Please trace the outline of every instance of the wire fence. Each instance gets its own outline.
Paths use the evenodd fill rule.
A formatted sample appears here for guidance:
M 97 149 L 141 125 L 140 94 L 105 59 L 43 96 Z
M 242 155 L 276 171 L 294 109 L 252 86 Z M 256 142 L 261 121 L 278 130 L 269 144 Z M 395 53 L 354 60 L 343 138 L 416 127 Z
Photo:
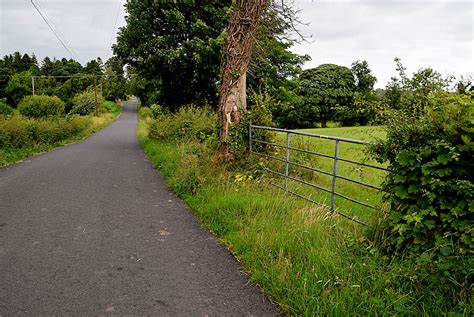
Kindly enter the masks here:
M 337 214 L 363 225 L 368 224 L 360 218 L 368 219 L 366 210 L 386 212 L 381 199 L 384 190 L 379 186 L 388 171 L 385 167 L 365 161 L 359 161 L 345 157 L 341 154 L 341 147 L 348 145 L 360 147 L 357 149 L 351 148 L 352 153 L 360 154 L 369 142 L 344 138 L 260 126 L 249 123 L 249 145 L 250 153 L 268 159 L 269 164 L 264 169 L 284 180 L 282 185 L 271 183 L 286 192 L 310 202 L 328 208 L 331 214 Z M 255 138 L 257 130 L 276 132 L 281 145 L 278 141 L 271 142 Z M 259 151 L 262 146 L 275 148 L 272 153 Z M 365 181 L 363 176 L 356 180 L 355 174 L 363 175 L 375 184 Z M 341 173 L 340 165 L 345 164 L 345 173 Z M 354 173 L 349 166 L 356 166 L 358 173 Z M 319 194 L 315 194 L 314 191 L 325 194 L 330 197 Z M 348 147 L 346 146 L 344 152 L 349 153 Z M 321 175 L 324 177 L 315 177 L 313 174 Z M 366 197 L 364 202 L 358 197 Z M 313 142 L 316 138 L 320 142 Z M 332 150 L 332 154 L 326 152 Z M 306 138 L 306 142 L 301 141 Z

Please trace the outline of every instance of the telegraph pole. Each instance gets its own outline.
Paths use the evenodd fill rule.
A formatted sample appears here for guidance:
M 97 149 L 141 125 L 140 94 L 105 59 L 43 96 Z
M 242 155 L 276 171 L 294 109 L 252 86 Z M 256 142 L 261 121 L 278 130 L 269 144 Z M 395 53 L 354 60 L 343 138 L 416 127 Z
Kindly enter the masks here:
M 32 94 L 34 97 L 35 93 L 35 76 L 31 76 L 32 86 Z

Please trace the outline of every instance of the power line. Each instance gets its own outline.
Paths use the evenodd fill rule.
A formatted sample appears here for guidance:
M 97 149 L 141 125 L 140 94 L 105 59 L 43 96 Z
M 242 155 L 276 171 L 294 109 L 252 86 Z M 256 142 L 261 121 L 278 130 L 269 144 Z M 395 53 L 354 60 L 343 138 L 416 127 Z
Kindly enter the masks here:
M 119 0 L 119 5 L 117 9 L 115 20 L 111 36 L 109 47 L 113 46 L 112 45 L 113 40 L 115 33 L 115 31 L 119 15 L 121 6 L 122 6 L 122 0 Z
M 85 78 L 106 77 L 112 77 L 125 78 L 125 76 L 119 75 L 106 75 L 108 74 L 100 75 L 86 74 L 83 74 L 79 75 L 39 75 L 35 76 L 27 75 L 17 75 L 17 77 L 24 78 L 28 78 L 32 77 L 37 78 Z M 16 75 L 0 75 L 0 78 L 10 78 Z M 131 74 L 128 76 L 133 77 L 131 76 L 135 76 L 138 74 Z
M 53 28 L 53 29 L 57 30 L 58 29 L 53 21 L 53 20 L 49 15 L 46 9 L 47 8 L 42 7 L 38 0 L 35 0 L 36 4 L 39 8 L 44 14 L 47 20 L 49 20 L 50 23 Z M 67 40 L 68 39 L 64 39 L 65 44 L 69 47 L 74 55 L 74 58 L 80 62 L 81 62 L 81 60 L 78 55 L 77 53 Z
M 56 32 L 48 21 L 38 7 L 33 1 L 34 0 L 30 0 L 30 1 L 40 15 L 51 30 L 55 36 L 68 53 L 74 58 L 74 54 L 71 51 L 66 45 L 64 42 Z M 75 58 L 78 58 L 77 55 Z

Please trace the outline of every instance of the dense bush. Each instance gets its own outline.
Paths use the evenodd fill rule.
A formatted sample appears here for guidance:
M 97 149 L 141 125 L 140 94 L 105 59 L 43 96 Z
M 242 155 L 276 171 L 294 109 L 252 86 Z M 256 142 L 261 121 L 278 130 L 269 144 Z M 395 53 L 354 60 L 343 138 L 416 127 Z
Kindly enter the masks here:
M 70 114 L 88 115 L 95 112 L 96 103 L 96 99 L 95 92 L 89 89 L 85 91 L 74 96 L 72 100 L 73 105 Z M 99 105 L 103 103 L 104 99 L 100 93 L 97 93 L 97 101 Z
M 0 100 L 0 116 L 1 114 L 6 115 L 11 115 L 13 112 L 13 108 L 12 108 L 7 104 L 6 103 L 5 98 L 1 99 Z
M 231 150 L 235 156 L 238 156 L 248 152 L 249 138 L 249 126 L 250 122 L 255 125 L 273 127 L 274 123 L 272 119 L 272 114 L 270 110 L 274 102 L 273 98 L 267 93 L 257 93 L 255 92 L 250 95 L 251 104 L 250 108 L 243 119 L 237 126 L 231 126 L 230 133 L 230 138 Z M 272 142 L 274 138 L 274 133 L 265 130 L 255 129 L 253 132 L 252 138 L 268 142 Z M 253 143 L 253 150 L 260 152 L 265 152 L 271 149 L 264 144 L 258 143 Z
M 122 108 L 121 106 L 114 102 L 110 101 L 103 101 L 99 108 L 101 113 L 110 113 L 117 114 L 121 112 Z
M 151 113 L 151 116 L 155 119 L 162 115 L 166 113 L 166 111 L 160 105 L 156 104 L 152 104 L 149 109 L 150 109 Z
M 336 121 L 340 122 L 342 126 L 355 126 L 360 125 L 362 126 L 370 124 L 382 124 L 383 122 L 384 116 L 388 110 L 384 103 L 383 103 L 379 94 L 374 91 L 364 92 L 366 93 L 355 92 L 353 98 L 353 102 L 349 106 L 337 107 L 335 118 Z
M 431 106 L 426 108 L 419 118 L 399 116 L 391 120 L 387 127 L 388 132 L 386 141 L 380 141 L 371 149 L 380 162 L 389 161 L 390 171 L 383 188 L 388 192 L 387 198 L 391 204 L 391 212 L 382 224 L 386 236 L 382 243 L 386 251 L 397 254 L 404 253 L 417 258 L 418 263 L 425 265 L 433 271 L 434 279 L 443 279 L 444 283 L 439 283 L 452 291 L 448 286 L 454 283 L 457 289 L 456 297 L 461 300 L 467 296 L 472 289 L 474 260 L 474 206 L 473 202 L 474 192 L 473 178 L 474 164 L 473 156 L 474 144 L 474 128 L 473 124 L 474 104 L 472 97 L 439 92 L 429 100 Z
M 16 148 L 31 147 L 40 144 L 53 144 L 79 134 L 90 126 L 91 122 L 90 118 L 76 116 L 72 116 L 68 118 L 42 119 L 30 119 L 18 116 L 14 116 L 9 118 L 0 119 L 0 147 L 5 148 Z
M 148 118 L 152 116 L 152 112 L 151 112 L 150 108 L 146 107 L 140 107 L 138 112 L 138 116 L 143 119 L 144 119 Z
M 192 106 L 181 107 L 177 113 L 160 116 L 151 123 L 149 127 L 149 136 L 154 139 L 174 140 L 197 139 L 203 141 L 209 138 L 217 135 L 216 114 L 207 108 L 200 108 L 190 105 Z
M 18 108 L 21 114 L 28 117 L 38 118 L 52 116 L 60 115 L 64 112 L 65 104 L 58 97 L 54 96 L 36 95 L 38 96 L 28 96 L 24 97 L 20 103 L 18 104 Z

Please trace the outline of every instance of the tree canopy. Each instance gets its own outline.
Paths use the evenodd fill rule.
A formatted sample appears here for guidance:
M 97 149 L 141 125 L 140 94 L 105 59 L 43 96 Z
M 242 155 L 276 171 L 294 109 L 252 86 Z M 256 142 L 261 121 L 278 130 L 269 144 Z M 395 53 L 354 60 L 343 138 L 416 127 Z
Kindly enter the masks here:
M 322 127 L 326 127 L 328 120 L 333 118 L 337 110 L 337 107 L 343 107 L 351 104 L 355 88 L 355 83 L 354 76 L 350 69 L 346 67 L 333 64 L 324 64 L 312 69 L 304 70 L 298 80 L 297 92 L 300 97 L 300 106 L 297 110 L 305 123 L 310 125 L 319 120 Z
M 35 94 L 40 95 L 56 95 L 66 103 L 66 110 L 70 109 L 71 105 L 71 101 L 74 96 L 92 86 L 95 78 L 97 83 L 98 89 L 102 89 L 106 97 L 110 100 L 121 99 L 125 98 L 127 90 L 127 85 L 123 69 L 123 62 L 116 57 L 113 57 L 103 64 L 100 58 L 88 62 L 85 67 L 73 59 L 68 59 L 64 58 L 60 59 L 45 57 L 39 65 L 34 54 L 30 55 L 17 52 L 0 58 L 0 99 L 5 99 L 10 106 L 15 107 L 26 96 L 32 94 L 32 82 L 34 79 L 35 89 Z
M 115 54 L 126 63 L 134 67 L 138 75 L 147 80 L 154 91 L 148 91 L 145 95 L 139 96 L 144 103 L 159 102 L 174 108 L 182 104 L 191 103 L 217 102 L 218 84 L 221 48 L 223 40 L 222 33 L 226 24 L 230 1 L 155 1 L 129 0 L 126 5 L 127 15 L 126 19 L 127 25 L 120 30 L 114 50 Z

